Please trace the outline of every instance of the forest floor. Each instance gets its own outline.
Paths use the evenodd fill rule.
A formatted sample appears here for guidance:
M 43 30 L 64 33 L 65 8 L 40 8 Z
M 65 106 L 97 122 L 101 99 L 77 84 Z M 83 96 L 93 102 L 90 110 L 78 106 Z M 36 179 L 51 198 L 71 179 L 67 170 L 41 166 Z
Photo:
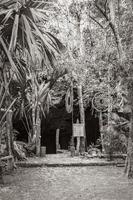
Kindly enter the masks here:
M 19 168 L 9 175 L 4 175 L 4 182 L 5 182 L 4 186 L 0 187 L 0 200 L 133 200 L 133 180 L 129 180 L 123 173 L 124 167 L 108 166 L 87 166 L 85 167 L 49 167 L 23 168 Z

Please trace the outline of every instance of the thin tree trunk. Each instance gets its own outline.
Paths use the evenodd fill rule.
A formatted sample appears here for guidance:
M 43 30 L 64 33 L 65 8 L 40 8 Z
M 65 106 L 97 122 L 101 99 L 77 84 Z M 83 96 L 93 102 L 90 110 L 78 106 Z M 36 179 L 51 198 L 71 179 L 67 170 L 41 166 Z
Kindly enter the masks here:
M 81 137 L 80 147 L 81 153 L 85 151 L 85 142 L 86 138 L 85 129 L 85 115 L 83 103 L 82 90 L 82 86 L 80 83 L 80 86 L 79 84 L 77 88 L 78 92 L 79 104 L 80 118 L 80 123 L 83 123 L 84 125 L 84 137 Z
M 1 154 L 1 148 L 2 136 L 2 127 L 0 125 L 0 156 Z
M 0 184 L 3 184 L 3 180 L 2 167 L 1 158 L 0 160 Z M 0 156 L 1 154 L 1 141 L 2 133 L 1 126 L 0 128 Z
M 36 98 L 35 93 L 35 75 L 33 70 L 32 73 L 32 120 L 33 128 L 32 126 L 33 130 L 33 133 L 32 138 L 33 136 L 36 137 L 36 132 L 35 134 L 36 130 L 36 118 L 35 103 L 36 99 L 34 98 Z
M 84 108 L 83 103 L 82 90 L 82 85 L 80 85 L 82 84 L 78 85 L 78 89 L 77 87 L 78 91 L 79 104 L 80 114 L 80 122 L 84 124 L 85 123 L 85 119 Z
M 13 111 L 9 110 L 6 115 L 6 142 L 8 155 L 12 155 L 11 144 L 11 137 L 12 121 L 12 112 Z M 10 99 L 10 95 L 9 91 L 8 82 L 9 76 L 8 78 L 7 71 L 9 70 L 8 67 L 5 66 L 4 71 L 4 77 L 5 89 L 7 90 L 6 94 L 5 101 L 6 108 L 8 108 L 11 103 Z
M 12 155 L 11 144 L 11 138 L 12 124 L 12 112 L 10 109 L 6 116 L 6 125 L 7 139 L 7 147 L 8 155 Z
M 36 131 L 35 135 L 36 133 L 36 156 L 40 156 L 41 144 L 41 127 L 40 112 L 40 107 L 38 103 L 37 109 L 36 124 L 36 128 L 35 133 Z
M 99 115 L 99 124 L 100 128 L 101 140 L 102 149 L 102 153 L 105 153 L 104 142 L 104 134 L 103 125 L 103 121 L 102 112 L 100 112 Z
M 111 144 L 112 140 L 111 142 L 112 138 L 112 131 L 109 130 L 112 130 L 112 121 L 111 117 L 112 113 L 112 106 L 111 91 L 110 81 L 111 77 L 111 69 L 109 65 L 108 67 L 108 130 L 107 128 L 108 133 L 108 137 L 109 141 L 107 142 L 109 142 L 108 151 L 109 160 L 113 159 L 112 158 L 112 152 L 113 154 L 112 150 L 112 146 Z
M 0 160 L 0 184 L 3 184 L 4 183 L 2 170 L 2 166 L 1 159 Z

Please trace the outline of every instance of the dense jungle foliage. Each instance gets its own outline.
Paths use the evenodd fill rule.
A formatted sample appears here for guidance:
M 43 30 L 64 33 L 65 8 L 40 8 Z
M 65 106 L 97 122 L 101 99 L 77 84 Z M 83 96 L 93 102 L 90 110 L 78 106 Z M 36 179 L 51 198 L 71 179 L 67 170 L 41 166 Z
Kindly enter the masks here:
M 15 138 L 9 139 L 8 134 L 14 128 L 9 126 L 11 120 L 10 115 L 14 121 L 18 118 L 23 118 L 27 127 L 27 132 L 30 142 L 36 144 L 36 155 L 39 155 L 41 123 L 42 116 L 46 116 L 52 106 L 63 97 L 73 81 L 75 85 L 81 86 L 83 97 L 84 110 L 91 103 L 98 112 L 97 113 L 103 112 L 103 127 L 105 138 L 104 144 L 108 147 L 109 151 L 114 146 L 121 146 L 120 151 L 127 153 L 126 170 L 129 176 L 132 176 L 133 140 L 133 72 L 132 68 L 133 60 L 132 48 L 133 38 L 133 5 L 132 0 L 80 0 L 76 1 L 52 0 L 39 1 L 33 0 L 5 0 L 1 0 L 0 3 L 0 95 L 0 142 L 4 134 L 7 139 L 8 152 L 16 154 L 15 146 L 8 144 Z M 96 107 L 93 104 L 94 97 L 99 92 L 99 99 L 103 99 L 102 103 L 97 100 Z

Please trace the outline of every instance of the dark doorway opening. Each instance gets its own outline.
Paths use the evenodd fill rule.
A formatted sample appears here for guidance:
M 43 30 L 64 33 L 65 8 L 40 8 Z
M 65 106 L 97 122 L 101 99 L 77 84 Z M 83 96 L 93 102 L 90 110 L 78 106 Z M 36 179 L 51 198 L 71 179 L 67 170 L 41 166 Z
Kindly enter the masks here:
M 100 131 L 99 122 L 99 118 L 95 110 L 93 110 L 93 113 L 90 105 L 86 110 L 85 113 L 85 124 L 86 134 L 87 146 L 92 145 L 90 144 L 94 144 L 95 145 L 97 141 L 97 139 L 101 138 L 100 137 Z
M 41 142 L 42 140 L 41 144 L 42 146 L 46 146 L 46 153 L 49 154 L 56 154 L 56 129 L 52 130 L 47 128 L 46 131 L 48 132 L 45 132 L 43 136 Z M 63 150 L 68 150 L 70 143 L 71 138 L 71 134 L 68 134 L 67 130 L 68 132 L 67 128 L 65 129 L 60 129 L 59 139 L 60 149 Z
M 42 120 L 41 137 L 41 144 L 42 146 L 46 146 L 46 153 L 49 154 L 55 154 L 56 152 L 56 130 L 59 129 L 59 140 L 60 148 L 63 150 L 67 150 L 69 147 L 72 134 L 72 115 L 71 113 L 67 113 L 64 102 L 63 100 L 62 102 L 54 107 L 51 108 L 49 113 L 47 117 L 45 119 L 43 116 Z
M 43 123 L 42 129 L 41 144 L 42 146 L 46 146 L 46 153 L 49 154 L 56 154 L 56 131 L 57 127 L 56 129 L 51 129 L 50 126 L 52 122 L 49 124 L 48 125 L 46 121 L 45 120 L 45 124 Z M 60 149 L 63 150 L 68 150 L 69 146 L 70 146 L 70 142 L 72 134 L 72 129 L 71 124 L 67 126 L 59 129 L 59 141 Z
M 14 120 L 13 125 L 13 129 L 14 129 L 18 132 L 15 136 L 16 140 L 18 141 L 22 141 L 27 143 L 28 141 L 28 131 L 27 133 L 28 127 L 27 128 L 26 123 L 24 119 L 19 119 L 21 120 Z
M 44 146 L 46 146 L 46 153 L 49 154 L 56 154 L 56 131 L 55 130 L 51 130 L 48 135 L 47 133 L 46 135 L 44 143 Z
M 41 128 L 41 146 L 45 146 L 46 148 L 46 154 L 55 154 L 56 152 L 56 133 L 55 129 L 50 128 L 50 124 L 48 122 L 45 117 L 42 117 Z

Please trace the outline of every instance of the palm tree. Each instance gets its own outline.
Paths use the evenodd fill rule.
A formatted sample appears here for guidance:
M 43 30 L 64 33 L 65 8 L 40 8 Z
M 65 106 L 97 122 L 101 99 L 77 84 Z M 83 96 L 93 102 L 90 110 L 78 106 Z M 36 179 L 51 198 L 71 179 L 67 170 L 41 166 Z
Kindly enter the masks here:
M 5 54 L 5 49 L 7 49 L 9 54 L 7 57 L 7 54 L 4 58 L 5 60 L 8 56 L 8 59 L 12 64 L 9 70 L 12 70 L 15 75 L 20 78 L 22 70 L 26 73 L 26 69 L 20 61 L 24 60 L 28 69 L 32 75 L 32 114 L 33 130 L 33 134 L 37 135 L 37 124 L 40 124 L 35 120 L 39 118 L 36 116 L 36 108 L 37 108 L 39 114 L 39 100 L 36 107 L 36 97 L 35 93 L 37 88 L 36 83 L 36 71 L 41 65 L 43 63 L 48 66 L 54 66 L 54 62 L 56 54 L 61 52 L 63 46 L 59 40 L 50 33 L 46 31 L 45 24 L 48 18 L 47 11 L 51 4 L 47 1 L 27 0 L 2 0 L 0 3 L 0 41 L 2 45 L 2 48 Z

